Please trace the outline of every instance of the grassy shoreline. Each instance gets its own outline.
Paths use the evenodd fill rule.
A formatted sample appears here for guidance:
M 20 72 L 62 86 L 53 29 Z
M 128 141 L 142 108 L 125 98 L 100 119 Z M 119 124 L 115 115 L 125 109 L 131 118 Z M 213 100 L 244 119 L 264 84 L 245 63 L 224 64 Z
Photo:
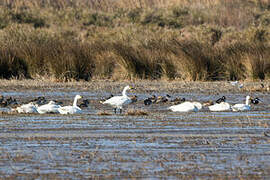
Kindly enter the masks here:
M 175 0 L 154 2 L 150 0 L 132 1 L 119 1 L 107 0 L 103 1 L 85 0 L 72 1 L 66 0 L 47 1 L 21 0 L 0 2 L 0 78 L 8 79 L 13 78 L 31 78 L 48 77 L 61 81 L 78 80 L 109 79 L 113 80 L 156 79 L 199 81 L 254 80 L 270 80 L 270 5 L 268 1 L 258 0 L 251 1 L 237 0 L 222 1 L 218 0 L 211 1 L 206 0 L 198 1 Z
M 51 80 L 16 80 L 0 80 L 0 91 L 5 92 L 16 91 L 14 92 L 25 91 L 51 91 L 60 90 L 64 92 L 79 91 L 104 92 L 109 91 L 107 92 L 117 93 L 121 92 L 125 85 L 129 85 L 133 86 L 137 89 L 132 93 L 167 93 L 186 93 L 190 92 L 197 93 L 213 93 L 211 94 L 220 93 L 232 93 L 234 92 L 243 93 L 247 92 L 252 93 L 260 92 L 262 93 L 266 93 L 270 92 L 270 81 L 242 81 L 238 84 L 243 84 L 243 88 L 239 88 L 238 85 L 232 86 L 229 81 L 214 81 L 216 82 L 208 81 L 180 81 L 172 80 L 174 81 L 160 80 L 135 80 L 131 81 L 125 80 L 121 81 L 103 80 L 81 81 L 60 82 L 56 82 Z M 264 87 L 261 87 L 263 83 Z

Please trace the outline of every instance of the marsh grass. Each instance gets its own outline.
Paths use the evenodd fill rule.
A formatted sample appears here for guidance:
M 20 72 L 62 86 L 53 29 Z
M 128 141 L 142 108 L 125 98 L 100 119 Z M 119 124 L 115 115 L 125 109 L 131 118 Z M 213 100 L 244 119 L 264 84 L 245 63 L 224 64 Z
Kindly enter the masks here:
M 112 115 L 112 114 L 108 112 L 103 110 L 104 111 L 101 111 L 97 112 L 97 115 L 102 116 Z
M 44 1 L 8 0 L 0 3 L 0 77 L 8 79 L 13 78 L 35 78 L 39 77 L 54 78 L 60 81 L 103 79 L 176 79 L 193 81 L 224 80 L 246 80 L 269 79 L 270 67 L 269 51 L 270 31 L 269 26 L 270 22 L 269 1 L 256 0 L 252 1 L 234 0 L 223 1 L 219 0 L 210 1 L 206 0 L 198 1 L 177 0 L 163 1 L 142 0 L 138 1 L 128 0 L 106 0 L 102 1 L 86 0 L 72 1 L 68 0 Z

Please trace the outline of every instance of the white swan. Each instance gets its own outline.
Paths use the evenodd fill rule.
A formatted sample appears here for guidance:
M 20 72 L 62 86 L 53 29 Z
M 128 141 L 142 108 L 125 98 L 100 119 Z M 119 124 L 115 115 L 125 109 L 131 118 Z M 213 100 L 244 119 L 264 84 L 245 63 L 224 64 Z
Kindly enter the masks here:
M 231 107 L 229 103 L 225 102 L 219 102 L 221 103 L 217 103 L 213 105 L 209 106 L 208 107 L 210 111 L 226 111 L 231 109 Z
M 131 98 L 130 98 L 126 95 L 126 91 L 134 88 L 130 87 L 131 86 L 126 86 L 123 91 L 122 94 L 122 96 L 114 96 L 103 102 L 101 103 L 104 104 L 108 104 L 114 107 L 114 110 L 115 114 L 118 108 L 121 114 L 122 112 L 123 105 L 124 106 L 130 104 L 132 102 Z
M 232 81 L 229 83 L 233 86 L 236 86 L 238 83 L 238 81 Z
M 37 108 L 37 107 L 33 102 L 29 102 L 31 103 L 21 105 L 21 106 L 16 108 L 16 111 L 19 113 L 38 113 Z
M 37 110 L 39 114 L 52 113 L 59 113 L 59 110 L 58 110 L 61 106 L 56 104 L 54 101 L 50 101 L 48 104 L 42 105 L 37 108 Z
M 200 107 L 198 103 L 196 107 L 196 103 L 192 102 L 185 102 L 177 105 L 170 106 L 168 109 L 173 111 L 174 112 L 189 112 L 193 111 L 196 112 L 200 109 L 197 107 Z
M 76 95 L 74 99 L 73 105 L 71 106 L 66 106 L 58 108 L 59 113 L 62 114 L 74 114 L 81 113 L 82 111 L 77 105 L 77 100 L 82 98 L 82 96 L 78 95 Z
M 234 104 L 236 105 L 232 106 L 232 110 L 235 111 L 246 111 L 251 109 L 251 108 L 250 104 L 249 106 L 250 96 L 246 96 L 246 103 L 244 104 Z
M 244 87 L 245 86 L 241 83 L 240 85 L 238 81 L 232 81 L 229 83 L 233 86 L 234 86 L 238 85 L 238 89 L 239 87 L 240 89 Z

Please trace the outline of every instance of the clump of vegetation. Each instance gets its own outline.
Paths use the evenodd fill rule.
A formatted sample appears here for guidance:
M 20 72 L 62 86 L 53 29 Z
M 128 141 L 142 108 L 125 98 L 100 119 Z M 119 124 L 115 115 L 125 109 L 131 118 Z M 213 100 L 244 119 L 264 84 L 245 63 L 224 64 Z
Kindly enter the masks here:
M 128 112 L 127 110 L 126 115 L 133 116 L 145 116 L 149 114 L 146 112 L 146 111 L 138 109 L 128 109 Z
M 111 113 L 104 111 L 100 111 L 96 113 L 98 114 L 96 115 L 102 116 L 113 115 Z
M 168 1 L 162 1 L 154 2 L 150 0 L 134 1 L 115 0 L 93 1 L 88 0 L 68 1 L 57 0 L 53 1 L 15 0 L 0 2 L 0 78 L 8 78 L 14 77 L 18 78 L 53 77 L 59 80 L 84 80 L 88 81 L 92 79 L 175 79 L 195 81 L 224 80 L 246 80 L 269 79 L 270 69 L 270 57 L 269 53 L 270 31 L 269 25 L 270 19 L 270 2 L 256 0 L 252 1 L 234 0 L 224 1 L 219 0 L 209 1 L 197 1 L 177 0 L 172 4 Z
M 16 13 L 11 12 L 11 18 L 13 22 L 21 24 L 25 23 L 26 24 L 31 24 L 36 28 L 41 28 L 45 26 L 45 20 L 40 17 L 34 17 L 33 14 L 31 14 L 26 11 L 27 12 L 21 11 L 23 12 L 14 12 Z
M 17 78 L 29 78 L 30 76 L 29 77 L 28 67 L 25 61 L 19 57 L 13 54 L 13 52 L 7 49 L 0 49 L 0 77 L 3 78 L 8 79 L 16 77 Z

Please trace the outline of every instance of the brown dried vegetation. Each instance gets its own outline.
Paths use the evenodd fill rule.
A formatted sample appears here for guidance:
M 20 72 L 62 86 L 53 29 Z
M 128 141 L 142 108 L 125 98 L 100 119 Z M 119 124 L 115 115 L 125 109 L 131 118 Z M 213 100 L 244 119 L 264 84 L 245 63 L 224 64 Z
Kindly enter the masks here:
M 206 80 L 242 80 L 269 79 L 270 69 L 270 50 L 269 43 L 270 5 L 268 0 L 254 0 L 250 1 L 238 0 L 230 0 L 226 1 L 218 0 L 210 1 L 206 0 L 198 1 L 176 0 L 162 1 L 142 0 L 138 1 L 110 0 L 99 1 L 93 0 L 79 0 L 75 1 L 67 0 L 4 0 L 0 4 L 0 78 L 37 78 L 42 77 L 60 80 L 81 79 L 85 80 L 98 79 L 155 79 Z

